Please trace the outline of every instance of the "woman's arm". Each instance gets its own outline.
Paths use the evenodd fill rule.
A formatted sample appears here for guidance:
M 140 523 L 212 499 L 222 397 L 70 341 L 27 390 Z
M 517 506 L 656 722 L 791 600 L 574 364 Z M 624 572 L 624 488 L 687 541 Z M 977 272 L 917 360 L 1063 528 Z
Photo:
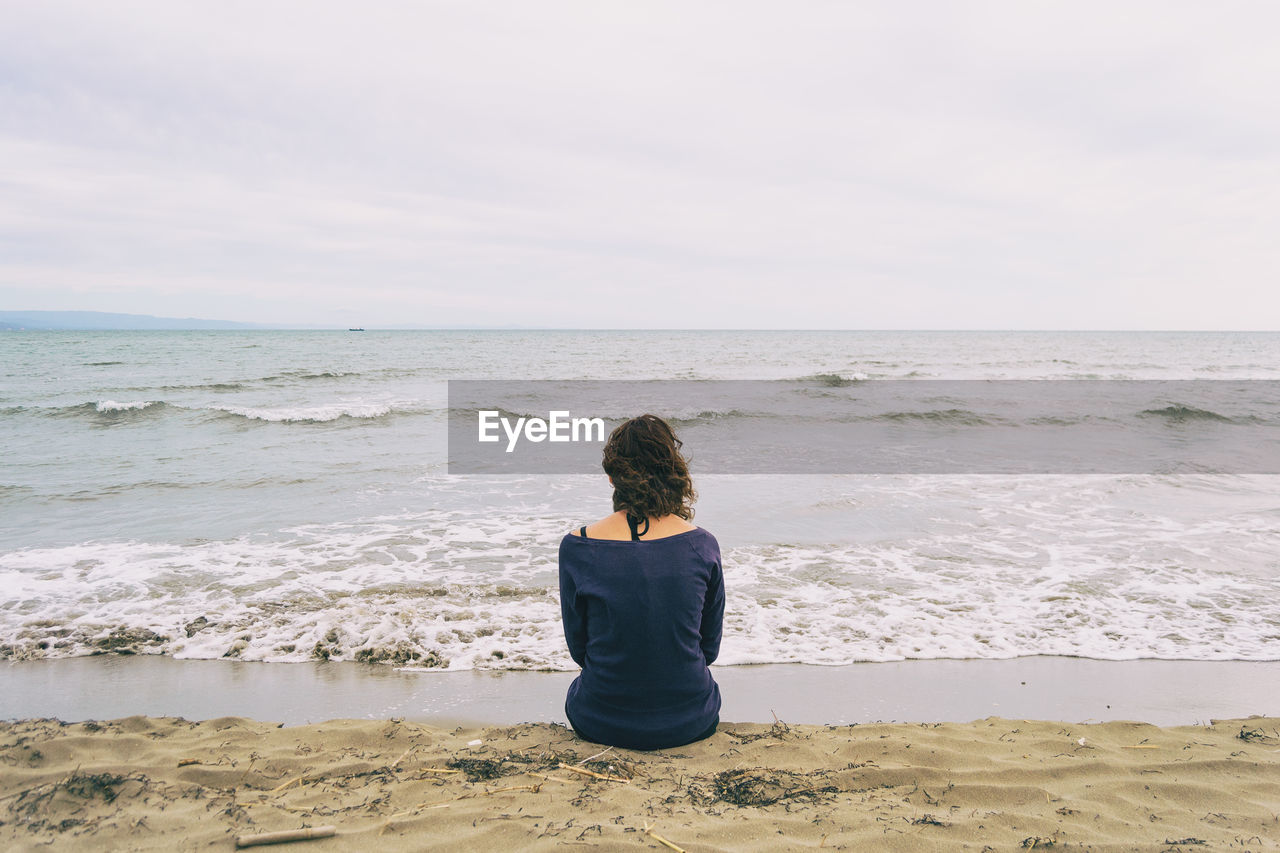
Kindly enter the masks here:
M 701 640 L 700 644 L 705 660 L 708 665 L 714 662 L 718 655 L 722 636 L 725 599 L 722 568 L 717 553 L 717 558 L 712 567 L 704 600 L 700 630 Z
M 587 642 L 586 617 L 585 608 L 580 608 L 577 598 L 577 590 L 571 572 L 566 569 L 562 550 L 559 562 L 559 579 L 562 622 L 567 646 L 573 660 L 580 666 L 585 666 L 585 655 Z

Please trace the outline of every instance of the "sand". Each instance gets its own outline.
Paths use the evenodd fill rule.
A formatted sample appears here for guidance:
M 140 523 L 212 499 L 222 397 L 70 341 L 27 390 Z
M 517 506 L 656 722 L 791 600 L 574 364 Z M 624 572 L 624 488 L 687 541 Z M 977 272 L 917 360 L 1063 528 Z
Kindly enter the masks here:
M 648 753 L 598 747 L 558 725 L 540 724 L 449 730 L 397 720 L 344 720 L 294 727 L 230 717 L 194 723 L 177 718 L 131 717 L 108 722 L 67 724 L 47 719 L 0 723 L 0 848 L 8 850 L 234 850 L 237 836 L 331 825 L 338 835 L 266 849 L 332 851 L 635 849 L 706 851 L 838 850 L 879 851 L 1075 849 L 1098 850 L 1280 850 L 1280 718 L 1249 718 L 1167 728 L 1132 722 L 1076 724 L 991 718 L 969 723 L 827 726 L 724 724 L 713 738 L 684 748 Z

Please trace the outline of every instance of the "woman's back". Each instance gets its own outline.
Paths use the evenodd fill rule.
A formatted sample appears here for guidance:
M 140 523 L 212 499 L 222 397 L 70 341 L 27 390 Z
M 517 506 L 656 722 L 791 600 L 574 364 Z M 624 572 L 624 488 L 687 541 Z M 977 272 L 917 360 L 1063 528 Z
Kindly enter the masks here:
M 719 652 L 724 606 L 723 576 L 718 541 L 708 532 L 680 521 L 673 527 L 659 519 L 639 539 L 595 538 L 592 533 L 617 534 L 605 521 L 564 537 L 560 547 L 560 578 L 562 613 L 569 652 L 584 671 L 570 689 L 565 709 L 576 731 L 593 741 L 649 750 L 686 743 L 705 735 L 718 719 L 720 693 L 707 667 Z M 645 538 L 672 529 L 682 530 L 673 535 Z

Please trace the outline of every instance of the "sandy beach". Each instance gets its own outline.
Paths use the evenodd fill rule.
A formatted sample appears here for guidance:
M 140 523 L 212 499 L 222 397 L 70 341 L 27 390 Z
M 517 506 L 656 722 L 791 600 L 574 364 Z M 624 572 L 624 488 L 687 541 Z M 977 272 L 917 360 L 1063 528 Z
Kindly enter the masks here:
M 448 730 L 399 720 L 344 720 L 294 727 L 233 717 L 194 722 L 176 718 L 131 717 L 107 722 L 16 721 L 0 724 L 0 846 L 7 850 L 234 850 L 237 837 L 331 825 L 336 836 L 295 842 L 274 849 L 335 850 L 550 850 L 575 847 L 717 850 L 1005 850 L 1049 848 L 1098 850 L 1280 849 L 1280 718 L 1255 717 L 1167 728 L 1132 722 L 1081 724 L 992 718 L 966 723 L 831 726 L 725 723 L 712 739 L 686 747 L 650 753 L 603 749 L 552 723 Z

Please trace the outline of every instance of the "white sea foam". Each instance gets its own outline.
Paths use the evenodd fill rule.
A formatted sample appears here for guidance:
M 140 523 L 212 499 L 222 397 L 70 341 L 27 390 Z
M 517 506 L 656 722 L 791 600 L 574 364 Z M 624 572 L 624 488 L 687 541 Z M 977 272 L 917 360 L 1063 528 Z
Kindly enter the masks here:
M 827 664 L 919 658 L 1000 658 L 1040 654 L 1073 655 L 1103 659 L 1150 658 L 1266 660 L 1279 658 L 1280 584 L 1270 566 L 1276 537 L 1262 512 L 1196 522 L 1107 507 L 1104 494 L 1028 495 L 1016 483 L 1006 504 L 982 508 L 970 519 L 938 519 L 936 532 L 879 541 L 795 545 L 762 544 L 725 548 L 728 602 L 721 664 L 796 662 Z M 118 542 L 19 551 L 0 556 L 0 582 L 9 593 L 0 610 L 0 644 L 11 658 L 80 654 L 116 647 L 183 657 L 285 661 L 370 658 L 429 668 L 571 669 L 559 620 L 555 549 L 572 519 L 514 512 L 498 518 L 453 509 L 291 530 L 279 538 L 250 537 L 191 545 Z
M 163 405 L 163 401 L 150 401 L 146 400 L 140 401 L 119 402 L 112 400 L 104 400 L 96 402 L 95 406 L 96 410 L 101 413 L 123 412 L 140 410 L 159 405 Z
M 217 405 L 208 408 L 253 420 L 272 422 L 328 422 L 344 417 L 366 419 L 378 418 L 390 414 L 393 410 L 392 406 L 387 404 L 351 403 L 337 403 L 326 405 L 271 408 L 243 407 Z

